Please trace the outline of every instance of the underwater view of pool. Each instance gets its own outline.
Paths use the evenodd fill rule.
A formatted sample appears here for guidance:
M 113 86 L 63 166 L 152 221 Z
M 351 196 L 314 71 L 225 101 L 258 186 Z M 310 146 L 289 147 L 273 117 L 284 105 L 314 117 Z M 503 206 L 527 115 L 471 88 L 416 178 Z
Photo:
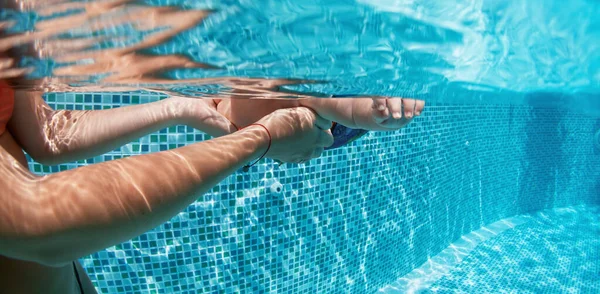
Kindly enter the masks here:
M 304 165 L 281 165 L 267 159 L 247 173 L 240 172 L 229 177 L 167 223 L 130 241 L 104 250 L 81 260 L 100 293 L 349 293 L 404 293 L 426 289 L 443 293 L 553 292 L 594 293 L 599 288 L 598 275 L 600 182 L 600 149 L 594 144 L 594 131 L 600 128 L 600 120 L 563 109 L 497 105 L 449 105 L 432 103 L 417 121 L 396 133 L 371 133 L 347 146 L 326 152 L 323 156 Z M 47 173 L 134 155 L 174 148 L 204 139 L 205 135 L 187 127 L 180 126 L 161 131 L 100 157 L 56 167 L 47 167 L 31 162 L 32 171 Z M 151 101 L 161 97 L 132 93 L 128 94 L 49 94 L 46 99 L 57 108 L 104 108 Z
M 92 61 L 73 57 L 86 51 L 46 58 L 24 58 L 19 66 L 30 68 L 29 77 L 47 79 L 46 102 L 57 110 L 98 110 L 151 102 L 178 95 L 200 99 L 236 95 L 243 91 L 279 98 L 317 97 L 326 99 L 335 95 L 379 95 L 417 98 L 427 101 L 423 114 L 406 127 L 394 132 L 368 132 L 364 137 L 302 165 L 263 160 L 247 172 L 240 171 L 228 177 L 166 223 L 131 240 L 80 259 L 99 293 L 599 293 L 600 289 L 600 23 L 600 2 L 587 0 L 561 1 L 522 0 L 508 1 L 358 0 L 354 1 L 144 0 L 131 2 L 138 8 L 169 7 L 166 13 L 203 11 L 206 15 L 163 41 L 135 51 L 142 57 L 178 56 L 185 64 L 132 75 L 126 70 L 138 66 L 113 60 L 103 73 L 84 73 L 78 66 Z M 58 166 L 44 166 L 29 159 L 31 171 L 42 175 L 137 155 L 177 148 L 211 138 L 188 126 L 176 126 L 156 132 L 102 156 Z M 85 50 L 113 52 L 168 30 L 156 20 L 151 28 L 120 23 L 90 32 L 84 24 L 56 33 L 57 38 L 69 40 L 102 36 Z M 45 23 L 80 12 L 46 14 L 2 9 L 0 21 L 12 20 L 14 34 L 35 30 Z M 76 86 L 100 85 L 90 90 Z M 152 61 L 138 63 L 151 67 Z

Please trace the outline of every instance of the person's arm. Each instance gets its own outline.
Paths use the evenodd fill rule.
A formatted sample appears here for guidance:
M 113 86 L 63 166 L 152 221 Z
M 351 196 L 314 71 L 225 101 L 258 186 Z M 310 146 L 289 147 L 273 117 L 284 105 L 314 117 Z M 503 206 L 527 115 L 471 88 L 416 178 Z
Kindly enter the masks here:
M 13 117 L 9 123 L 9 129 L 25 151 L 29 153 L 35 160 L 44 164 L 56 164 L 89 158 L 108 152 L 148 134 L 173 125 L 184 124 L 194 127 L 212 136 L 220 136 L 233 132 L 235 129 L 227 119 L 203 101 L 196 99 L 176 97 L 150 103 L 103 110 L 80 111 L 74 110 L 62 110 L 56 111 L 49 107 L 42 98 L 39 92 L 16 91 L 15 104 Z
M 73 260 L 129 239 L 151 229 L 168 220 L 228 175 L 265 152 L 272 136 L 272 145 L 267 155 L 275 158 L 288 156 L 309 159 L 320 155 L 323 148 L 334 143 L 330 132 L 323 131 L 331 122 L 319 118 L 307 108 L 296 108 L 277 111 L 259 121 L 270 131 L 270 136 L 262 126 L 251 126 L 229 135 L 173 150 L 127 158 L 83 167 L 42 177 L 35 176 L 17 163 L 5 150 L 0 147 L 0 214 L 0 255 L 55 266 L 63 265 Z
M 396 130 L 408 124 L 416 116 L 420 115 L 424 107 L 424 101 L 401 98 L 319 98 L 303 99 L 299 100 L 301 105 L 311 108 L 316 111 L 319 115 L 325 118 L 339 123 L 350 128 L 363 129 L 375 131 L 389 131 Z

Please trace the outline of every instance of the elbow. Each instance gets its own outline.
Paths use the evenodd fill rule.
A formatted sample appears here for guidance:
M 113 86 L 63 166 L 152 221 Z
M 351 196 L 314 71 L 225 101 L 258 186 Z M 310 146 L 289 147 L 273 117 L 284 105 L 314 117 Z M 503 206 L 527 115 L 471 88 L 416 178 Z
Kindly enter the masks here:
M 72 243 L 67 236 L 62 236 L 59 232 L 54 232 L 31 238 L 28 242 L 28 254 L 31 260 L 40 264 L 51 267 L 61 267 L 69 264 L 82 256 L 76 255 L 80 253 L 78 249 L 72 248 Z
M 3 239 L 4 246 L 1 246 L 0 253 L 5 256 L 20 260 L 28 261 L 51 267 L 61 267 L 67 265 L 77 258 L 70 255 L 67 248 L 57 248 L 57 246 L 53 246 L 48 242 L 36 240 L 22 240 L 19 242 L 11 242 Z
M 55 111 L 49 111 L 44 114 L 44 122 L 39 134 L 35 140 L 23 145 L 25 150 L 32 159 L 42 164 L 51 166 L 63 163 L 64 152 L 68 150 L 68 140 L 59 134 L 65 133 L 64 126 L 56 122 L 63 120 L 58 119 L 60 113 Z M 71 117 L 68 115 L 67 119 Z
M 62 249 L 60 250 L 45 250 L 36 254 L 35 262 L 50 267 L 62 267 L 68 265 L 78 258 L 70 256 L 64 252 L 67 249 Z
M 34 262 L 43 265 L 53 267 L 60 267 L 68 264 L 80 256 L 75 256 L 77 250 L 75 250 L 67 243 L 65 238 L 60 236 L 60 233 L 55 232 L 33 233 L 22 232 L 18 234 L 11 234 L 11 237 L 0 237 L 0 254 L 12 258 Z
M 28 153 L 33 160 L 43 165 L 48 166 L 55 166 L 60 164 L 64 162 L 61 161 L 56 157 L 49 155 L 36 155 L 30 154 Z
M 49 166 L 54 166 L 63 163 L 61 160 L 61 156 L 59 148 L 51 147 L 54 145 L 47 142 L 44 146 L 29 150 L 25 150 L 30 157 L 35 161 L 41 164 Z
M 60 195 L 56 185 L 47 185 L 47 177 L 38 177 L 27 173 L 22 168 L 13 174 L 9 174 L 5 177 L 0 177 L 0 184 L 7 184 L 8 190 L 0 193 L 0 236 L 0 255 L 20 260 L 29 261 L 53 267 L 59 267 L 66 264 L 79 257 L 80 251 L 72 247 L 72 237 L 62 224 L 64 223 L 64 217 L 58 217 L 64 215 L 55 205 Z M 50 195 L 47 199 L 44 195 Z
M 30 256 L 27 260 L 46 266 L 51 267 L 62 267 L 71 263 L 78 258 L 69 256 L 69 254 L 65 254 L 66 249 L 61 249 L 57 250 L 44 248 L 46 249 L 38 250 L 35 252 L 30 252 Z
M 33 262 L 52 267 L 59 267 L 69 263 L 79 257 L 75 255 L 79 252 L 70 246 L 70 238 L 64 234 L 52 220 L 35 208 L 38 201 L 27 203 L 16 209 L 16 205 L 7 205 L 13 207 L 12 213 L 6 213 L 4 214 L 12 217 L 1 218 L 0 227 L 0 254 L 15 259 Z

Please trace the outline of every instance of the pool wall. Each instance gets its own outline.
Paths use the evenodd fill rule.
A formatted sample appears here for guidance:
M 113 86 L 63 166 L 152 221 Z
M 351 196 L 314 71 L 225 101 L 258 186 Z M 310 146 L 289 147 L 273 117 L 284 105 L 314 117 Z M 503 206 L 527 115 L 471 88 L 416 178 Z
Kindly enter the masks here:
M 132 240 L 81 259 L 95 285 L 101 293 L 180 293 L 247 292 L 262 293 L 291 291 L 295 293 L 372 293 L 393 282 L 438 253 L 463 235 L 500 219 L 547 208 L 600 203 L 600 150 L 594 145 L 594 134 L 600 127 L 600 119 L 581 115 L 566 109 L 500 105 L 459 106 L 437 104 L 428 105 L 424 114 L 408 127 L 393 133 L 372 133 L 346 147 L 327 152 L 322 157 L 303 166 L 289 165 L 279 167 L 267 160 L 247 173 L 240 172 L 229 177 L 167 223 Z M 150 135 L 106 155 L 71 164 L 49 167 L 30 162 L 35 173 L 44 174 L 128 156 L 169 149 L 204 139 L 202 134 L 187 127 L 179 126 Z M 158 96 L 136 94 L 48 94 L 47 101 L 56 109 L 101 109 L 157 100 Z

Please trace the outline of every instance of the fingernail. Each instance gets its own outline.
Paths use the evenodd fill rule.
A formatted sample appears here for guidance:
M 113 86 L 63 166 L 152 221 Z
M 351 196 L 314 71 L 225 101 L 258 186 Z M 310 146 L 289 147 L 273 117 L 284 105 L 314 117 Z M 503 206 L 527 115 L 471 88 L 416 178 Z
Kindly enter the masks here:
M 417 116 L 421 115 L 421 113 L 422 112 L 418 111 L 415 113 Z
M 383 105 L 379 105 L 377 109 L 380 111 L 381 111 L 385 110 L 385 106 Z
M 407 118 L 410 118 L 414 115 L 410 112 L 409 112 L 405 113 L 405 114 Z
M 393 118 L 395 119 L 399 119 L 401 118 L 401 114 L 398 112 L 394 112 L 393 114 Z

